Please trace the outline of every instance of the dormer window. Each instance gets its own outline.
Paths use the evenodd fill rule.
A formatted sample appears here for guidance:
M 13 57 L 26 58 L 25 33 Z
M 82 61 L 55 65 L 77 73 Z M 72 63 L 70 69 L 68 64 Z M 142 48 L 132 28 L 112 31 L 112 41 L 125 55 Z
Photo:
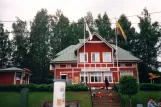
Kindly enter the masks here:
M 98 52 L 92 52 L 91 55 L 91 61 L 94 62 L 100 62 L 100 56 Z
M 80 53 L 80 62 L 88 62 L 88 53 Z
M 103 62 L 111 62 L 111 52 L 103 52 Z

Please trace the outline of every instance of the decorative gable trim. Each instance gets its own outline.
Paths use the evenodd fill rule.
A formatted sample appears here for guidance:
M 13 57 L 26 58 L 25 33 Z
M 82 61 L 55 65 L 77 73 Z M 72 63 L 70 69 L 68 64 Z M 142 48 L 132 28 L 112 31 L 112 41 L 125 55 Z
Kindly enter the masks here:
M 98 37 L 101 41 L 98 42 L 101 43 L 101 42 L 104 43 L 112 49 L 112 51 L 115 50 L 106 40 L 101 37 L 98 33 L 94 32 L 92 38 L 94 35 Z M 85 43 L 96 43 L 96 41 L 88 41 L 90 40 L 89 36 L 85 41 Z M 75 50 L 76 51 L 78 51 L 83 45 L 84 47 L 84 42 Z

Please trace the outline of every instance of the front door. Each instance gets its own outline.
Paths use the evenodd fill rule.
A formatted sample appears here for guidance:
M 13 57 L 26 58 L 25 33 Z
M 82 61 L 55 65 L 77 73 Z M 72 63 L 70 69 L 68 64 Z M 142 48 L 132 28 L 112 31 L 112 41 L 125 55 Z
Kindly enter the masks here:
M 66 81 L 66 75 L 61 75 L 61 79 L 65 79 Z

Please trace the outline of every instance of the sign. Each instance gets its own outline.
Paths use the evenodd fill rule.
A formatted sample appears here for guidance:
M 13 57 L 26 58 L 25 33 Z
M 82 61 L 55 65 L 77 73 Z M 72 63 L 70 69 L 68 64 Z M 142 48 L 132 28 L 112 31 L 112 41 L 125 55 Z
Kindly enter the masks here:
M 105 71 L 103 72 L 108 71 L 110 71 L 110 68 L 88 68 L 84 69 L 81 69 L 82 73 L 83 71 L 88 72 L 101 71 Z
M 54 90 L 53 95 L 54 93 L 53 98 L 53 107 L 65 107 L 65 92 L 66 82 L 61 81 L 57 81 L 55 82 L 54 83 L 54 88 L 53 92 Z
M 62 103 L 61 99 L 57 99 L 57 106 L 61 106 L 62 104 Z

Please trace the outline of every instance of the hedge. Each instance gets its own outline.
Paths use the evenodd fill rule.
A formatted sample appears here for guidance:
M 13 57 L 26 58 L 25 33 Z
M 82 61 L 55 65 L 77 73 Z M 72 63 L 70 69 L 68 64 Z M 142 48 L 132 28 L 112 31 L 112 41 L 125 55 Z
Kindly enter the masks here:
M 51 92 L 53 91 L 53 84 L 38 84 L 40 85 L 36 84 L 24 84 L 20 85 L 0 85 L 0 91 L 15 91 L 19 92 L 22 88 L 27 88 L 30 90 L 28 91 L 35 92 L 40 92 L 44 91 Z M 88 86 L 82 84 L 78 84 L 76 85 L 67 85 L 66 88 L 67 91 L 88 91 Z
M 140 83 L 139 85 L 139 89 L 145 91 L 161 91 L 161 84 L 149 83 Z
M 140 83 L 139 85 L 139 89 L 143 91 L 161 91 L 161 84 L 149 83 Z M 119 85 L 120 84 L 116 84 L 116 86 L 115 84 L 112 89 L 118 91 L 117 89 L 119 89 L 115 87 L 117 86 L 118 88 Z

